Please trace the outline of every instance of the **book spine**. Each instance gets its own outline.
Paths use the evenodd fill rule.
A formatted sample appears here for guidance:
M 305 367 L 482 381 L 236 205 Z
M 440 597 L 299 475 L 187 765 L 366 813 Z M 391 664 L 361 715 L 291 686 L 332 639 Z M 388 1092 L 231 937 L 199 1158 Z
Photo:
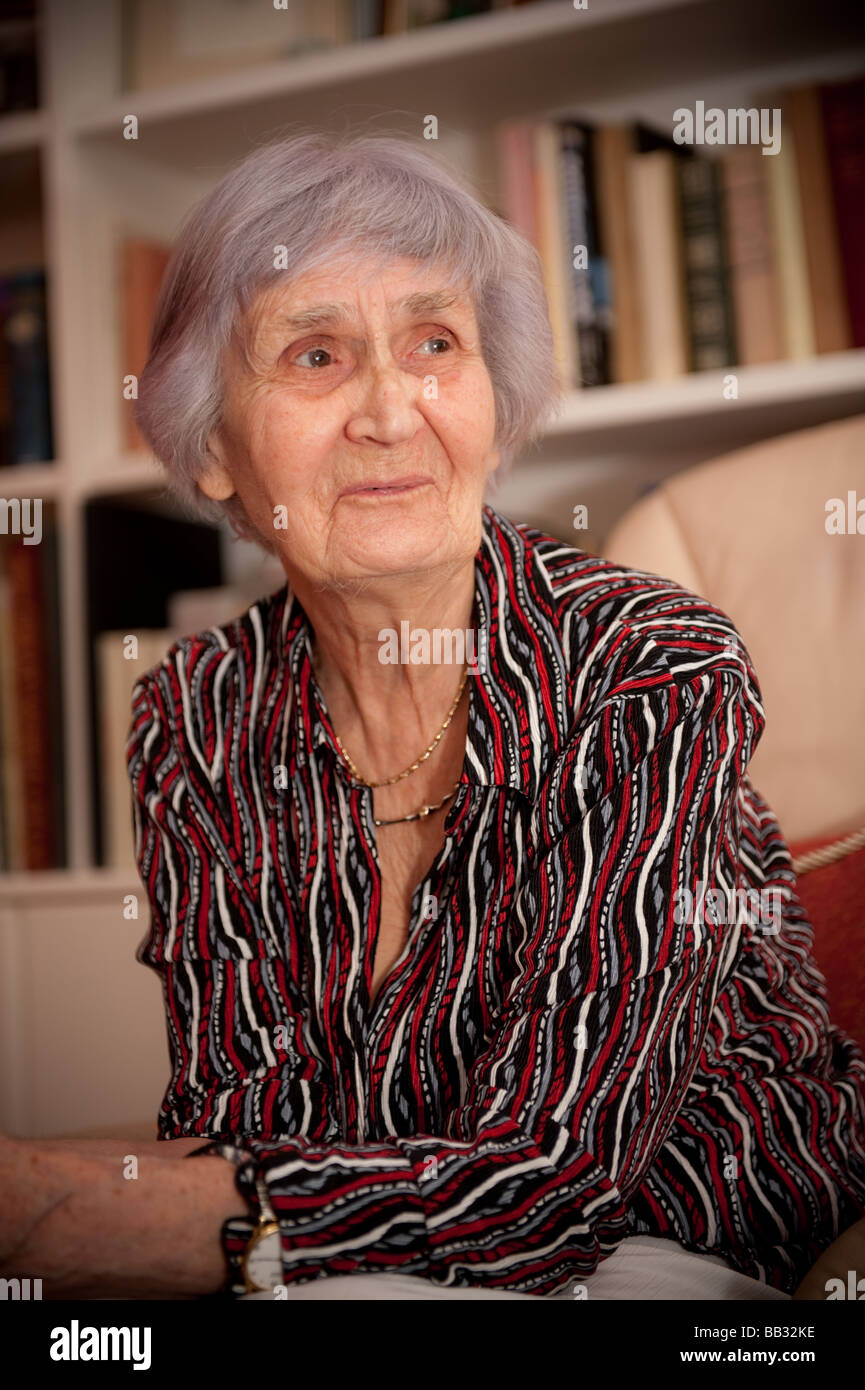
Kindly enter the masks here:
M 800 359 L 812 356 L 815 350 L 814 326 L 809 284 L 802 213 L 797 182 L 795 145 L 792 131 L 787 128 L 779 154 L 764 159 L 769 166 L 768 177 L 773 240 L 781 288 L 781 303 L 785 356 L 790 359 Z
M 605 269 L 599 249 L 590 149 L 590 131 L 577 123 L 564 123 L 561 128 L 562 183 L 568 232 L 568 248 L 581 386 L 588 387 L 604 384 L 608 381 L 608 339 L 609 311 Z
M 784 98 L 784 115 L 792 132 L 795 154 L 815 343 L 817 353 L 841 351 L 852 346 L 850 319 L 847 306 L 825 137 L 818 89 L 812 85 L 788 92 Z
M 59 559 L 59 540 L 57 524 L 52 508 L 45 519 L 41 547 L 43 554 L 43 571 L 44 625 L 47 677 L 48 730 L 54 774 L 50 781 L 52 796 L 54 861 L 56 868 L 66 864 L 65 771 L 62 692 L 64 688 L 62 669 Z
M 743 146 L 729 150 L 720 160 L 723 195 L 723 212 L 729 260 L 731 290 L 734 308 L 738 364 L 747 365 L 776 361 L 783 357 L 784 347 L 779 278 L 774 253 L 768 197 L 768 159 L 755 147 Z
M 600 127 L 595 136 L 599 223 L 599 238 L 606 254 L 610 308 L 609 347 L 610 378 L 616 382 L 638 381 L 642 376 L 640 303 L 636 275 L 636 256 L 633 226 L 628 194 L 628 160 L 633 152 L 633 133 L 628 127 Z
M 636 231 L 637 277 L 641 301 L 642 346 L 644 376 L 654 380 L 675 379 L 688 371 L 688 351 L 682 242 L 675 168 L 676 156 L 662 148 L 650 152 L 635 154 L 629 158 L 629 186 L 632 214 Z
M 562 383 L 566 389 L 577 389 L 580 385 L 575 317 L 573 310 L 565 203 L 562 189 L 558 126 L 551 122 L 541 121 L 534 126 L 534 139 L 538 244 L 553 334 L 556 360 Z
M 170 247 L 162 243 L 130 238 L 123 242 L 121 249 L 122 323 L 123 358 L 121 375 L 140 377 L 147 360 L 152 323 L 159 292 L 170 256 Z M 132 399 L 124 399 L 124 447 L 131 452 L 144 448 L 144 442 L 134 420 Z
M 853 81 L 835 84 L 821 89 L 822 109 L 839 242 L 853 347 L 865 347 L 865 189 L 865 77 Z
M 497 127 L 496 140 L 498 156 L 498 199 L 504 217 L 533 247 L 538 248 L 533 165 L 533 134 L 530 122 L 504 122 Z
M 0 541 L 0 825 L 2 829 L 2 867 L 4 871 L 13 871 L 19 867 L 22 857 L 20 846 L 16 842 L 15 808 L 20 805 L 20 796 L 16 791 L 18 773 L 16 743 L 14 736 L 14 692 L 12 686 L 10 619 L 11 602 L 9 581 L 4 568 L 4 544 Z
M 8 367 L 11 404 L 11 430 L 10 463 L 18 465 L 51 460 L 53 454 L 44 272 L 36 270 L 18 272 L 10 277 L 10 300 L 3 327 Z
M 52 783 L 59 773 L 50 740 L 50 719 L 47 687 L 49 675 L 46 657 L 45 612 L 41 547 L 25 545 L 22 541 L 7 547 L 6 559 L 11 591 L 11 629 L 14 670 L 13 680 L 21 779 L 21 808 L 24 831 L 24 868 L 29 871 L 56 867 L 54 833 L 54 791 Z
M 690 369 L 695 370 L 717 369 L 736 363 L 736 348 L 716 166 L 711 160 L 696 158 L 676 162 L 682 228 Z

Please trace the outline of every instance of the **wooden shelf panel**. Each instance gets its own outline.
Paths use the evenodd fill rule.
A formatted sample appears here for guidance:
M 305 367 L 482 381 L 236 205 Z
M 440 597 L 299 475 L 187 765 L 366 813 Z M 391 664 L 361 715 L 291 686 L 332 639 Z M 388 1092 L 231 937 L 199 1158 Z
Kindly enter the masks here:
M 45 142 L 48 130 L 48 116 L 44 110 L 29 112 L 15 112 L 0 116 L 0 157 L 12 153 L 40 150 Z
M 560 415 L 547 430 L 548 437 L 608 429 L 614 433 L 621 428 L 700 417 L 732 415 L 798 401 L 834 397 L 858 397 L 865 412 L 865 348 L 810 358 L 695 373 L 670 381 L 652 381 L 602 386 L 570 394 Z M 739 395 L 735 400 L 723 398 L 724 379 L 731 374 L 737 378 Z
M 60 869 L 28 872 L 0 873 L 0 908 L 13 906 L 21 901 L 31 906 L 39 901 L 54 902 L 59 900 L 70 905 L 79 900 L 90 901 L 104 896 L 118 902 L 127 893 L 141 894 L 141 883 L 136 869 L 94 869 Z
M 59 496 L 64 489 L 67 473 L 59 464 L 51 462 L 8 467 L 0 469 L 0 496 L 7 497 L 37 496 L 53 499 Z

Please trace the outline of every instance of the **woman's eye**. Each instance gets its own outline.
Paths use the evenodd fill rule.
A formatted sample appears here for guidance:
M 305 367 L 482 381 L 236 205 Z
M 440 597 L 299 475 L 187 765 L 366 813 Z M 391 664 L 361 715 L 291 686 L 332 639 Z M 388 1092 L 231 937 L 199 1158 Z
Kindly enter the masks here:
M 319 359 L 323 357 L 329 359 L 330 355 L 328 351 L 322 347 L 311 347 L 300 353 L 294 360 L 302 363 L 302 358 L 307 357 L 313 357 Z M 309 364 L 318 367 L 329 365 L 329 362 L 322 362 L 319 360 Z
M 450 338 L 442 335 L 436 335 L 424 341 L 426 343 L 439 343 L 444 344 L 446 352 L 450 350 L 452 345 Z M 438 351 L 431 355 L 441 355 Z

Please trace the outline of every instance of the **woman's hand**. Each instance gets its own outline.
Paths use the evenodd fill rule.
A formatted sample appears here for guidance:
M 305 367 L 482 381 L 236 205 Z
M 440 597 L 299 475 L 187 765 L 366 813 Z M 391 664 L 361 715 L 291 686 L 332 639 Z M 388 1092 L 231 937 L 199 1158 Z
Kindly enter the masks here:
M 219 1235 L 223 1220 L 243 1213 L 243 1203 L 234 1185 L 234 1166 L 210 1155 L 195 1164 L 184 1162 L 186 1154 L 206 1141 L 199 1138 L 173 1141 L 71 1140 L 31 1140 L 0 1137 L 0 1277 L 41 1278 L 44 1298 L 140 1297 L 145 1298 L 194 1297 L 217 1291 L 226 1277 Z

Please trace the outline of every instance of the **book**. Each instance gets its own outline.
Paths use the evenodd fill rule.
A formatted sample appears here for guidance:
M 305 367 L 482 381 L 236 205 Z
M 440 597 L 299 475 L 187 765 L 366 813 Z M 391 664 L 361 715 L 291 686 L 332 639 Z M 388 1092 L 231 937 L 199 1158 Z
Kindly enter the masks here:
M 587 388 L 609 382 L 609 333 L 610 309 L 605 257 L 602 253 L 598 233 L 597 204 L 592 146 L 592 129 L 579 121 L 563 121 L 560 126 L 562 177 L 568 233 L 567 251 L 571 281 L 574 322 L 573 336 L 577 344 L 579 385 Z
M 723 227 L 719 170 L 716 161 L 703 158 L 679 160 L 675 165 L 678 181 L 682 230 L 689 359 L 690 370 L 719 369 L 735 363 L 737 358 L 727 251 Z
M 149 239 L 128 237 L 120 245 L 121 268 L 120 281 L 121 332 L 122 354 L 120 378 L 131 376 L 139 378 L 146 364 L 154 315 L 160 289 L 171 253 L 171 247 L 165 243 Z M 123 440 L 126 451 L 137 451 L 146 447 L 135 422 L 133 412 L 134 400 L 123 395 Z
M 549 313 L 552 328 L 557 369 L 566 388 L 576 389 L 581 385 L 576 328 L 576 309 L 570 269 L 567 217 L 563 185 L 559 145 L 559 130 L 556 122 L 542 121 L 534 124 L 533 137 L 535 180 L 535 210 L 537 246 L 541 259 Z
M 58 527 L 56 510 L 52 507 L 44 510 L 41 546 L 43 562 L 43 620 L 47 643 L 47 718 L 49 739 L 54 765 L 54 774 L 51 779 L 54 856 L 55 867 L 62 867 L 66 863 L 65 742 L 63 723 L 63 666 L 61 632 L 60 586 L 61 582 Z
M 852 346 L 865 348 L 865 258 L 862 253 L 865 242 L 865 76 L 852 80 L 825 86 L 820 89 L 822 111 L 845 291 L 850 320 Z
M 811 357 L 815 351 L 814 319 L 808 273 L 803 216 L 797 183 L 797 158 L 793 133 L 789 127 L 785 131 L 779 153 L 769 157 L 761 156 L 768 167 L 769 206 L 776 260 L 781 289 L 781 314 L 783 329 L 784 356 L 790 360 Z
M 599 238 L 607 259 L 610 303 L 610 318 L 608 340 L 609 379 L 614 382 L 636 381 L 642 377 L 640 298 L 636 274 L 635 236 L 628 190 L 628 158 L 634 151 L 632 132 L 628 126 L 600 126 L 595 133 Z
M 829 153 L 826 141 L 819 91 L 813 84 L 787 92 L 783 98 L 783 111 L 788 134 L 793 140 L 815 349 L 819 353 L 841 351 L 852 346 L 852 338 L 829 165 Z
M 44 269 L 33 267 L 14 272 L 0 281 L 0 317 L 4 363 L 0 375 L 0 385 L 6 398 L 0 408 L 0 419 L 3 423 L 4 454 L 0 466 L 10 466 L 49 461 L 53 456 L 53 440 L 46 298 L 46 279 Z
M 533 142 L 533 121 L 508 121 L 500 124 L 495 131 L 498 168 L 498 201 L 504 217 L 523 237 L 537 249 L 538 243 L 537 229 Z
M 682 232 L 676 168 L 677 156 L 667 149 L 660 148 L 630 155 L 628 162 L 628 181 L 631 215 L 635 230 L 636 276 L 640 301 L 642 375 L 649 379 L 660 380 L 678 377 L 688 371 L 689 360 Z
M 772 157 L 763 157 L 759 147 L 739 146 L 729 150 L 719 160 L 722 191 L 722 208 L 728 251 L 730 283 L 734 312 L 738 365 L 749 365 L 780 360 L 784 356 L 785 348 L 781 301 L 781 286 L 775 257 L 766 166 Z
M 25 866 L 24 831 L 18 734 L 18 714 L 14 675 L 14 654 L 12 620 L 12 598 L 11 583 L 5 568 L 5 548 L 7 543 L 4 537 L 0 543 L 0 798 L 3 804 L 2 868 L 7 871 L 21 871 Z
M 11 699 L 14 716 L 11 732 L 17 754 L 21 828 L 21 870 L 39 870 L 57 867 L 57 849 L 55 831 L 56 779 L 62 775 L 59 751 L 52 743 L 49 689 L 51 670 L 48 647 L 58 636 L 45 630 L 46 598 L 41 545 L 25 545 L 21 539 L 4 536 L 3 559 L 9 586 L 9 610 L 8 651 L 12 660 Z

